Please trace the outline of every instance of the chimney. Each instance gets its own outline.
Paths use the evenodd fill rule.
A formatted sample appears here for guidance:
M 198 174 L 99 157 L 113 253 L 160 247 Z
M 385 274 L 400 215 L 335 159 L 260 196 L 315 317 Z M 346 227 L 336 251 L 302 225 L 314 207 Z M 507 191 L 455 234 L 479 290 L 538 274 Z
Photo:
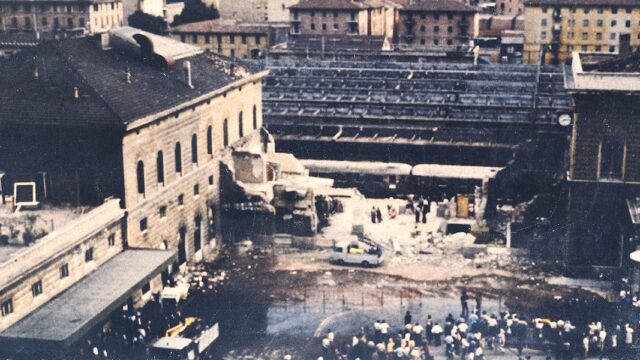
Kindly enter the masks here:
M 110 49 L 110 36 L 108 32 L 107 32 L 100 34 L 101 46 L 102 50 L 106 50 Z
M 190 61 L 185 61 L 183 64 L 183 68 L 185 79 L 184 79 L 186 83 L 190 88 L 194 88 L 193 83 L 192 85 L 192 80 L 191 65 Z
M 80 96 L 79 95 L 79 91 L 77 86 L 74 86 L 73 89 L 73 98 L 77 100 Z
M 132 79 L 132 77 L 130 69 L 128 65 L 126 65 L 125 70 L 125 82 L 128 84 L 130 84 Z

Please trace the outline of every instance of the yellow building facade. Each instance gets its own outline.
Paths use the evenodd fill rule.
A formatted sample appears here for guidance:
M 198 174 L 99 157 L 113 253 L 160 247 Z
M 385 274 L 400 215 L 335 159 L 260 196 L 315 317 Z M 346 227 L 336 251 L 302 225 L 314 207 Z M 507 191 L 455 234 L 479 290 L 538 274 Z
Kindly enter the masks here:
M 525 39 L 523 59 L 524 63 L 537 64 L 543 56 L 545 64 L 566 62 L 570 58 L 573 51 L 612 54 L 619 54 L 637 50 L 640 45 L 640 4 L 622 0 L 608 1 L 604 0 L 575 2 L 564 0 L 557 1 L 541 0 L 530 0 L 525 3 Z

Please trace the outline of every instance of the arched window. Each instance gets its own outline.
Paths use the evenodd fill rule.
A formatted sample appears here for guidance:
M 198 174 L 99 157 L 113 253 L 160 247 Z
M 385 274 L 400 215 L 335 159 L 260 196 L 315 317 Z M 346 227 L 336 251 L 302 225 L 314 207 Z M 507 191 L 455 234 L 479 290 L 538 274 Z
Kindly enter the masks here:
M 207 129 L 207 154 L 212 155 L 213 153 L 213 140 L 212 135 L 213 137 L 212 130 L 212 126 L 209 126 Z
M 175 146 L 175 169 L 176 173 L 182 173 L 182 157 L 181 146 L 180 142 L 177 142 Z
M 143 161 L 139 160 L 137 164 L 136 170 L 137 178 L 137 190 L 139 194 L 145 194 L 145 185 L 144 170 L 144 166 Z
M 238 116 L 239 135 L 239 137 L 243 137 L 244 136 L 243 121 L 243 115 L 242 111 L 241 111 Z
M 254 130 L 257 129 L 258 125 L 257 116 L 257 108 L 254 104 L 253 109 L 253 128 Z
M 164 178 L 164 167 L 163 152 L 158 150 L 156 162 L 157 170 L 157 179 L 158 183 L 160 183 L 164 184 L 165 179 Z
M 228 119 L 225 118 L 223 122 L 223 144 L 225 147 L 229 145 L 228 126 Z
M 193 164 L 197 164 L 198 162 L 198 158 L 197 139 L 197 135 L 195 134 L 192 135 L 191 144 L 191 161 Z

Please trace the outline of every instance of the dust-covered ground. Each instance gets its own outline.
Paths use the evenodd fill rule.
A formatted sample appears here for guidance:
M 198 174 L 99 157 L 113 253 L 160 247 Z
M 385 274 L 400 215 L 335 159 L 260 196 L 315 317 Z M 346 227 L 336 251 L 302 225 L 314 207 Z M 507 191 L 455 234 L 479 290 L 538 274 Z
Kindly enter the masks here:
M 394 330 L 400 327 L 406 310 L 412 311 L 414 321 L 425 322 L 428 314 L 441 323 L 449 312 L 455 316 L 461 312 L 459 298 L 461 289 L 467 289 L 472 299 L 478 294 L 482 295 L 482 309 L 497 314 L 502 311 L 514 312 L 528 318 L 539 317 L 570 320 L 577 325 L 607 316 L 611 308 L 605 297 L 612 293 L 607 282 L 566 279 L 551 270 L 556 264 L 536 263 L 498 246 L 474 245 L 472 237 L 465 234 L 439 237 L 433 242 L 428 234 L 437 232 L 440 220 L 431 213 L 426 224 L 416 226 L 412 214 L 401 214 L 394 220 L 385 218 L 378 224 L 365 223 L 366 236 L 385 246 L 385 263 L 377 268 L 343 267 L 329 263 L 330 249 L 327 244 L 350 233 L 350 223 L 363 222 L 352 208 L 347 207 L 345 213 L 337 215 L 317 240 L 313 250 L 294 249 L 290 246 L 266 244 L 249 244 L 231 249 L 208 267 L 210 277 L 219 279 L 210 282 L 210 290 L 191 299 L 183 314 L 201 316 L 220 322 L 222 336 L 209 354 L 214 358 L 235 359 L 281 359 L 288 353 L 295 359 L 316 359 L 319 353 L 321 336 L 332 328 L 339 340 L 348 338 L 362 328 L 367 331 L 376 319 L 385 319 Z M 528 349 L 524 352 L 535 358 L 544 358 L 545 352 L 540 349 Z M 386 206 L 391 200 L 368 200 L 360 209 L 376 204 Z M 490 357 L 515 358 L 509 349 L 505 354 L 486 354 Z M 435 349 L 436 358 L 442 357 L 443 349 Z M 224 281 L 219 275 L 225 273 Z

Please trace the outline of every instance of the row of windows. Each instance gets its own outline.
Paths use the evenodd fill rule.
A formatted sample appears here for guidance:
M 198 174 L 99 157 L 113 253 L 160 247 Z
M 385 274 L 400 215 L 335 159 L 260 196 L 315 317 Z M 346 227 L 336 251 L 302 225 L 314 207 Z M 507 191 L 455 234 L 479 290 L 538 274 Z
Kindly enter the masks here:
M 144 195 L 146 191 L 145 184 L 145 177 L 144 162 L 140 160 L 136 163 L 137 193 Z M 164 155 L 162 150 L 157 152 L 156 161 L 157 182 L 164 185 L 165 179 Z M 174 167 L 175 173 L 180 174 L 183 172 L 181 143 L 179 141 L 175 143 L 174 152 Z M 193 134 L 191 138 L 191 164 L 198 165 L 198 139 L 197 134 Z M 208 126 L 206 134 L 206 147 L 208 155 L 213 155 L 213 131 L 212 126 Z M 228 119 L 223 119 L 223 147 L 229 146 Z M 238 131 L 239 137 L 244 137 L 244 128 L 243 111 L 238 113 Z M 253 106 L 253 130 L 257 129 L 257 107 Z
M 24 17 L 23 22 L 25 28 L 30 29 L 32 26 L 32 21 L 31 17 Z M 12 16 L 10 26 L 13 28 L 19 28 L 18 18 Z M 74 18 L 67 18 L 67 28 L 74 28 Z M 53 18 L 53 27 L 56 29 L 60 27 L 60 19 L 56 17 L 57 18 Z M 41 22 L 42 26 L 49 26 L 49 19 L 46 17 L 42 17 Z M 80 18 L 78 23 L 79 27 L 85 27 L 85 18 Z
M 34 10 L 40 12 L 56 12 L 63 13 L 61 12 L 71 13 L 78 12 L 82 13 L 86 13 L 88 9 L 88 6 L 84 5 L 75 6 L 69 5 L 64 6 L 60 5 L 40 5 L 36 7 L 26 4 L 28 5 L 13 5 L 6 8 L 0 7 L 0 12 L 4 12 L 8 10 L 12 13 L 16 13 L 20 11 L 25 12 L 31 12 Z
M 21 5 L 15 4 L 8 7 L 4 7 L 0 6 L 0 13 L 4 12 L 8 12 L 15 13 L 22 11 L 23 12 L 29 13 L 33 11 L 40 12 L 53 12 L 64 13 L 62 12 L 71 13 L 77 12 L 82 13 L 86 13 L 88 9 L 89 9 L 87 5 L 80 5 L 76 6 L 70 5 L 44 5 L 32 6 L 29 4 Z M 93 11 L 98 11 L 102 9 L 109 10 L 107 9 L 116 10 L 116 3 L 112 2 L 107 4 L 93 4 Z
M 440 27 L 438 26 L 434 26 L 433 28 L 433 32 L 435 33 L 439 33 L 440 31 Z M 453 26 L 448 26 L 447 29 L 447 33 L 453 33 Z M 426 32 L 426 26 L 422 25 L 420 28 L 420 32 Z
M 1 307 L 1 315 L 6 316 L 10 314 L 14 311 L 13 304 L 13 299 L 11 298 L 2 302 Z M 43 280 L 38 280 L 31 284 L 31 291 L 34 298 L 42 294 L 43 292 Z M 59 278 L 62 279 L 66 278 L 70 275 L 69 264 L 67 263 L 63 263 L 59 268 Z M 86 248 L 84 257 L 85 263 L 90 262 L 94 260 L 94 249 L 95 248 L 91 247 L 87 249 Z M 108 238 L 108 244 L 110 247 L 115 246 L 115 234 L 111 234 Z
M 356 15 L 356 11 L 351 11 L 350 10 L 349 15 L 352 20 L 355 20 Z M 299 18 L 299 14 L 297 10 L 293 10 L 292 14 L 293 14 L 294 19 L 298 20 Z M 326 11 L 322 11 L 321 13 L 322 17 L 327 17 L 327 13 Z M 333 13 L 333 17 L 336 18 L 338 17 L 338 13 L 339 12 L 335 11 Z M 315 15 L 315 11 L 310 11 L 309 14 L 312 17 L 316 16 Z
M 346 24 L 346 29 L 347 29 L 352 32 L 356 31 L 356 29 L 355 24 Z M 335 30 L 339 30 L 340 28 L 339 24 L 338 23 L 334 23 L 333 25 L 333 29 Z M 311 23 L 310 26 L 310 30 L 316 30 L 316 25 L 313 23 Z M 328 28 L 326 23 L 323 23 L 321 26 L 322 30 L 327 30 L 327 28 Z
M 603 14 L 604 12 L 604 7 L 597 7 L 595 11 L 599 14 Z M 582 9 L 584 14 L 588 14 L 589 13 L 591 9 L 589 7 L 585 7 L 583 8 Z M 627 6 L 624 10 L 626 14 L 631 14 L 632 12 L 632 8 L 628 7 Z M 612 7 L 611 9 L 611 13 L 613 14 L 617 14 L 618 12 L 618 7 Z M 572 14 L 577 12 L 577 8 L 572 6 L 571 10 Z M 549 9 L 547 7 L 543 7 L 542 10 L 543 13 L 547 13 Z
M 573 32 L 568 32 L 566 37 L 570 40 L 574 40 L 575 38 L 575 33 Z M 589 32 L 582 32 L 581 35 L 581 39 L 584 40 L 588 40 L 589 36 Z M 598 40 L 602 40 L 604 35 L 600 32 L 596 32 L 598 33 L 595 33 L 595 39 Z M 610 33 L 609 35 L 609 39 L 612 40 L 616 40 L 617 38 L 617 33 Z M 547 35 L 547 31 L 542 31 L 541 34 L 541 39 L 546 39 Z M 637 36 L 639 40 L 640 38 L 640 32 Z
M 435 39 L 432 41 L 433 45 L 437 46 L 443 44 L 449 45 L 453 45 L 454 44 L 454 40 L 452 39 Z M 425 45 L 427 44 L 427 40 L 425 39 L 420 39 L 420 43 L 421 45 Z
M 596 22 L 596 26 L 599 27 L 603 27 L 605 22 L 601 19 L 597 19 Z M 571 27 L 575 26 L 575 19 L 569 19 L 567 22 L 569 27 Z M 590 23 L 588 19 L 583 19 L 582 24 L 583 27 L 588 27 Z M 546 26 L 549 24 L 548 23 L 547 19 L 541 19 L 541 26 Z M 611 20 L 610 22 L 610 26 L 612 27 L 616 27 L 617 25 L 617 20 Z M 631 20 L 626 20 L 625 23 L 625 27 L 630 29 L 631 25 Z M 640 26 L 640 21 L 639 24 Z
M 616 46 L 598 46 L 600 45 L 591 47 L 592 51 L 597 52 L 603 52 L 606 50 L 611 53 L 615 53 L 616 51 Z M 586 45 L 583 45 L 579 47 L 580 51 L 584 52 L 588 52 L 590 49 L 590 47 Z M 571 52 L 575 49 L 573 45 L 569 45 L 565 47 L 567 52 Z
M 145 218 L 141 219 L 139 223 L 139 228 L 141 233 L 147 232 L 148 228 L 148 220 L 145 216 Z M 167 216 L 167 208 L 164 204 L 158 208 L 159 218 L 162 219 Z M 198 198 L 200 192 L 200 188 L 198 183 L 193 186 L 193 194 L 194 198 Z M 179 194 L 177 198 L 177 203 L 180 208 L 184 207 L 184 194 Z M 213 174 L 208 179 L 209 185 L 212 186 L 214 181 Z
M 204 44 L 211 44 L 211 34 L 204 34 Z M 260 45 L 262 41 L 263 36 L 259 35 L 254 35 L 255 44 Z M 192 34 L 191 39 L 192 43 L 197 43 L 200 35 L 196 34 Z M 235 44 L 235 35 L 232 34 L 228 35 L 230 44 Z M 246 35 L 240 35 L 242 45 L 243 44 L 247 44 L 247 40 L 248 36 Z M 180 34 L 180 38 L 182 42 L 187 42 L 187 34 Z M 217 43 L 220 44 L 222 43 L 222 34 L 216 34 Z
M 446 19 L 449 20 L 453 20 L 454 18 L 454 14 L 451 13 L 447 13 L 446 15 Z M 440 20 L 440 14 L 436 13 L 432 15 L 432 18 L 435 20 Z M 425 13 L 421 13 L 420 16 L 420 18 L 424 20 L 425 19 L 427 18 L 427 14 Z M 467 18 L 466 15 L 461 15 L 461 21 L 466 21 Z M 410 19 L 413 16 L 409 15 L 408 15 Z

